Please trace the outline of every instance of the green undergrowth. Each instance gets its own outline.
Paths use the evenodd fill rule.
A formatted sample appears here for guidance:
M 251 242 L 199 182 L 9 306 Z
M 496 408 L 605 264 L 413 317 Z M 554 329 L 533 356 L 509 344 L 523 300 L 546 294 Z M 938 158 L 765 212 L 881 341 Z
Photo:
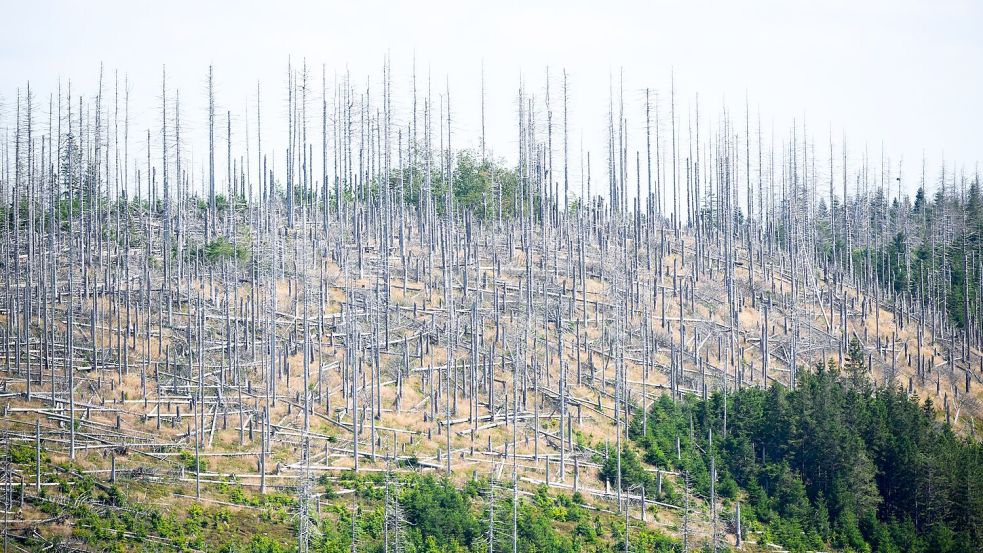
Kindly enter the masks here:
M 38 512 L 30 517 L 50 520 L 35 533 L 11 533 L 11 537 L 30 550 L 79 547 L 95 551 L 203 551 L 267 553 L 297 552 L 299 507 L 296 487 L 270 487 L 265 495 L 229 477 L 222 482 L 202 485 L 202 501 L 195 501 L 193 484 L 128 478 L 124 473 L 114 484 L 84 472 L 85 457 L 77 463 L 53 463 L 45 454 L 40 462 L 44 481 L 55 485 L 43 487 L 39 494 L 29 485 L 24 507 Z M 403 518 L 399 534 L 390 526 L 390 543 L 399 538 L 407 553 L 488 552 L 490 483 L 484 479 L 460 483 L 417 472 L 399 473 L 387 484 L 385 474 L 344 472 L 337 476 L 323 475 L 312 483 L 312 493 L 319 497 L 320 507 L 311 501 L 310 551 L 330 553 L 351 553 L 353 537 L 359 552 L 384 552 L 386 537 L 383 523 L 387 493 L 399 500 Z M 524 553 L 549 552 L 611 553 L 624 550 L 624 518 L 589 508 L 582 494 L 554 493 L 543 485 L 531 495 L 521 494 L 515 509 L 518 550 Z M 512 551 L 512 491 L 509 485 L 495 485 L 494 551 Z M 679 543 L 634 521 L 629 536 L 633 551 L 681 551 Z M 36 459 L 33 444 L 13 444 L 6 456 L 22 474 L 34 474 Z M 178 457 L 178 464 L 193 473 L 194 457 L 187 454 Z M 19 503 L 19 488 L 12 499 Z

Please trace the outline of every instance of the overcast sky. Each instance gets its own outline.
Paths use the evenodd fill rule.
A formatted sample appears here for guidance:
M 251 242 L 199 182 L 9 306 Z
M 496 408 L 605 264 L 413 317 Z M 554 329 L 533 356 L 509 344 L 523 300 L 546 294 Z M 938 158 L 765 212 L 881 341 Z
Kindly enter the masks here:
M 641 128 L 643 89 L 648 86 L 665 98 L 674 71 L 681 121 L 688 117 L 696 93 L 700 93 L 701 115 L 714 122 L 725 105 L 742 121 L 745 93 L 749 96 L 753 119 L 760 108 L 763 125 L 781 138 L 804 119 L 821 152 L 827 151 L 830 128 L 838 144 L 844 131 L 856 157 L 865 146 L 878 161 L 882 145 L 894 168 L 903 157 L 906 184 L 916 182 L 924 150 L 934 176 L 940 158 L 971 173 L 982 156 L 983 1 L 771 1 L 737 2 L 666 1 L 614 2 L 423 1 L 213 2 L 0 0 L 0 92 L 8 125 L 16 90 L 27 82 L 45 99 L 60 78 L 72 80 L 75 91 L 93 95 L 100 61 L 105 67 L 110 88 L 114 70 L 129 76 L 134 133 L 159 132 L 160 68 L 167 65 L 169 91 L 182 90 L 182 124 L 192 138 L 205 127 L 205 83 L 209 62 L 214 64 L 219 105 L 232 111 L 236 144 L 255 121 L 256 81 L 263 82 L 264 142 L 286 134 L 286 124 L 275 119 L 286 111 L 286 59 L 307 60 L 319 85 L 322 63 L 330 75 L 350 69 L 355 76 L 378 83 L 385 54 L 391 55 L 395 92 L 406 97 L 414 54 L 422 87 L 428 70 L 437 92 L 450 83 L 456 146 L 477 146 L 479 133 L 480 67 L 484 62 L 487 86 L 488 142 L 498 155 L 515 157 L 515 101 L 520 75 L 541 98 L 548 65 L 557 88 L 563 68 L 569 72 L 572 165 L 579 165 L 579 141 L 603 160 L 609 75 L 624 71 L 626 115 L 635 130 Z M 197 140 L 188 149 L 200 153 L 207 145 Z

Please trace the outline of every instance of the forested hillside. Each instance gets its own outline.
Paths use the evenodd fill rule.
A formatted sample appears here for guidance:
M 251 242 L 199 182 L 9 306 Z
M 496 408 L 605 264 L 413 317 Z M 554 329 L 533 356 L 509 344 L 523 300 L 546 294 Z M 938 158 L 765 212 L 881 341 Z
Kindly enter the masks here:
M 866 374 L 864 355 L 855 341 L 846 368 L 821 363 L 792 390 L 777 383 L 768 389 L 748 388 L 726 395 L 720 392 L 705 400 L 691 397 L 679 404 L 663 397 L 644 415 L 640 413 L 633 419 L 630 433 L 645 462 L 686 474 L 695 494 L 709 497 L 716 492 L 734 515 L 736 502 L 742 503 L 741 517 L 746 529 L 766 529 L 769 535 L 792 550 L 823 550 L 827 548 L 884 551 L 975 551 L 983 539 L 983 451 L 978 440 L 955 435 L 950 426 L 937 421 L 932 400 L 909 397 L 898 388 L 874 388 Z M 623 482 L 652 484 L 649 474 L 625 472 Z M 716 469 L 715 489 L 709 474 Z
M 207 111 L 192 114 L 181 99 L 203 91 L 178 90 L 162 70 L 149 130 L 131 121 L 128 78 L 100 70 L 95 90 L 17 88 L 0 132 L 0 279 L 0 447 L 4 540 L 9 550 L 457 552 L 674 551 L 718 550 L 980 551 L 983 535 L 979 419 L 983 411 L 981 196 L 978 176 L 946 167 L 914 188 L 884 155 L 878 171 L 867 158 L 795 126 L 767 143 L 748 106 L 707 117 L 706 106 L 668 86 L 629 93 L 612 78 L 604 152 L 575 147 L 577 117 L 568 110 L 571 74 L 547 70 L 540 80 L 524 77 L 504 104 L 515 129 L 508 151 L 489 147 L 484 133 L 485 90 L 436 89 L 415 72 L 397 79 L 387 59 L 380 74 L 357 76 L 290 62 L 284 82 L 258 83 L 244 104 L 220 87 L 221 67 L 201 69 Z M 479 148 L 466 148 L 455 118 L 458 94 L 480 98 Z M 188 118 L 209 130 L 188 136 Z

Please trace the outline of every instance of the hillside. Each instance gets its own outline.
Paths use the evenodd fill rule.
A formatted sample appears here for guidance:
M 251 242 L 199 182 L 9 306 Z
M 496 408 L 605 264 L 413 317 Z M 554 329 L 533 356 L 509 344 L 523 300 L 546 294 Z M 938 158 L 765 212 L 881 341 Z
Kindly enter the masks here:
M 663 178 L 665 157 L 646 173 L 615 140 L 607 195 L 564 193 L 567 158 L 551 151 L 561 139 L 536 128 L 533 113 L 520 111 L 519 161 L 513 165 L 478 152 L 435 150 L 429 117 L 409 149 L 395 140 L 388 110 L 361 122 L 339 103 L 333 116 L 331 162 L 325 145 L 323 176 L 314 176 L 313 144 L 306 144 L 307 119 L 292 121 L 287 169 L 230 171 L 216 187 L 213 143 L 207 180 L 181 161 L 180 126 L 164 118 L 162 145 L 142 181 L 110 169 L 125 155 L 110 139 L 99 96 L 92 113 L 45 140 L 18 118 L 16 153 L 2 175 L 8 206 L 2 216 L 3 428 L 6 457 L 5 541 L 33 550 L 56 545 L 65 550 L 387 551 L 591 551 L 716 549 L 770 550 L 771 546 L 862 549 L 876 542 L 840 517 L 877 517 L 878 487 L 854 511 L 835 504 L 830 530 L 795 543 L 822 488 L 811 485 L 825 464 L 792 459 L 799 441 L 779 445 L 803 485 L 801 513 L 777 506 L 771 517 L 755 487 L 761 467 L 742 471 L 730 450 L 714 475 L 716 441 L 705 432 L 735 433 L 747 445 L 764 440 L 747 403 L 813 385 L 829 370 L 863 379 L 869 387 L 925 414 L 920 432 L 944 434 L 969 476 L 980 472 L 977 421 L 981 412 L 980 297 L 979 192 L 914 205 L 899 197 L 892 208 L 873 184 L 846 197 L 817 202 L 816 175 L 777 180 L 735 153 L 752 141 L 722 133 L 707 140 L 720 149 L 708 159 L 686 159 L 694 178 Z M 979 550 L 979 516 L 953 523 L 981 500 L 979 486 L 967 485 L 964 497 L 940 494 L 953 508 L 931 520 L 953 525 L 952 551 Z M 692 418 L 710 404 L 719 419 Z M 850 440 L 870 435 L 848 422 Z M 928 220 L 952 219 L 938 234 Z M 891 469 L 878 465 L 864 469 L 883 476 Z M 790 153 L 790 166 L 809 150 Z

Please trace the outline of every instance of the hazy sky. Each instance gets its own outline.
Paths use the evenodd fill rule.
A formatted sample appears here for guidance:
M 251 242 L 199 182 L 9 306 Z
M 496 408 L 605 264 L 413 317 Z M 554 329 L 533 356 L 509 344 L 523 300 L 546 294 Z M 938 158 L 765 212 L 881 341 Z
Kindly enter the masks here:
M 422 90 L 429 69 L 436 95 L 450 82 L 456 146 L 477 146 L 479 132 L 480 66 L 483 59 L 487 85 L 488 141 L 498 155 L 515 157 L 515 99 L 520 75 L 541 99 L 548 65 L 556 88 L 563 68 L 569 72 L 572 165 L 579 165 L 579 141 L 603 161 L 609 75 L 624 71 L 626 114 L 635 132 L 641 128 L 643 89 L 650 86 L 665 99 L 674 70 L 681 122 L 689 115 L 696 92 L 700 94 L 701 116 L 712 125 L 725 105 L 742 121 L 745 94 L 749 95 L 753 120 L 759 108 L 765 129 L 787 137 L 793 118 L 805 121 L 825 158 L 831 128 L 837 143 L 845 131 L 855 158 L 865 145 L 879 163 L 882 142 L 894 168 L 903 157 L 906 184 L 918 179 L 923 150 L 933 165 L 942 157 L 971 173 L 983 155 L 983 101 L 983 1 L 792 1 L 714 2 L 688 1 L 609 2 L 556 1 L 338 2 L 156 1 L 87 2 L 0 0 L 3 28 L 0 34 L 0 92 L 8 125 L 16 90 L 28 81 L 45 102 L 59 76 L 86 94 L 94 94 L 100 61 L 104 63 L 110 88 L 115 70 L 129 75 L 133 133 L 159 132 L 160 72 L 166 63 L 169 91 L 182 90 L 182 124 L 192 138 L 205 127 L 205 81 L 209 62 L 214 64 L 220 113 L 232 109 L 235 141 L 243 139 L 245 124 L 254 125 L 256 80 L 263 82 L 264 142 L 286 135 L 286 124 L 275 119 L 286 111 L 286 59 L 308 60 L 319 88 L 322 62 L 329 75 L 349 69 L 363 82 L 368 77 L 377 91 L 384 55 L 391 55 L 395 93 L 406 95 L 414 54 Z M 206 147 L 196 137 L 191 154 Z

